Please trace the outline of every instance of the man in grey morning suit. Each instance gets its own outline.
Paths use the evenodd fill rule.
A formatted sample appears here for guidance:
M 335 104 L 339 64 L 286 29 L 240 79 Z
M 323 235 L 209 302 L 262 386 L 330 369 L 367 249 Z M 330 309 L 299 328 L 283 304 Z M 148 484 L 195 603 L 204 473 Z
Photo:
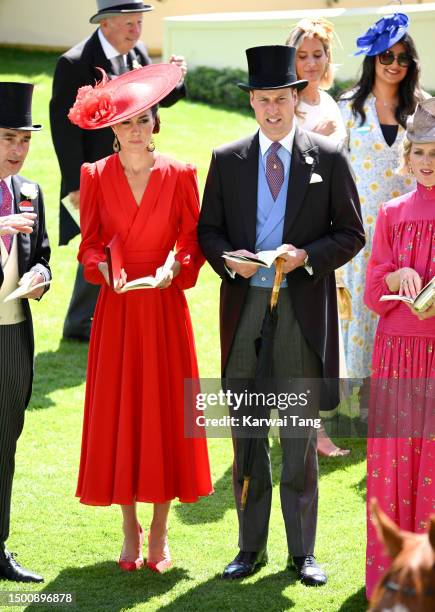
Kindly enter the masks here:
M 294 113 L 298 93 L 308 82 L 297 80 L 294 62 L 294 48 L 283 46 L 267 46 L 248 49 L 249 83 L 239 85 L 248 92 L 260 130 L 254 135 L 214 150 L 206 183 L 198 230 L 199 241 L 206 258 L 222 279 L 220 311 L 222 374 L 227 381 L 253 378 L 256 364 L 255 339 L 259 336 L 275 272 L 254 265 L 225 261 L 222 257 L 223 251 L 246 250 L 250 253 L 278 248 L 284 242 L 287 251 L 283 268 L 285 275 L 278 302 L 278 325 L 273 352 L 273 375 L 275 379 L 302 378 L 338 379 L 338 321 L 334 270 L 350 260 L 364 246 L 364 234 L 357 191 L 345 155 L 325 138 L 308 133 L 294 125 Z M 289 437 L 287 432 L 280 430 L 283 461 L 280 487 L 281 503 L 287 537 L 290 566 L 305 585 L 314 586 L 326 584 L 326 576 L 315 560 L 314 551 L 317 517 L 318 477 L 315 433 L 312 429 L 297 437 Z M 225 569 L 223 578 L 244 578 L 265 562 L 272 489 L 268 438 L 259 439 L 256 447 L 246 508 L 243 512 L 239 511 L 245 439 L 233 435 L 234 453 L 233 481 L 239 521 L 239 554 Z M 331 408 L 337 400 L 333 383 L 327 407 L 322 403 L 322 409 Z
M 0 86 L 0 578 L 20 582 L 42 582 L 42 577 L 20 566 L 4 546 L 9 534 L 11 497 L 17 441 L 23 428 L 25 409 L 29 401 L 32 387 L 34 344 L 32 320 L 28 299 L 40 299 L 49 286 L 30 287 L 51 280 L 49 265 L 50 249 L 45 226 L 44 206 L 42 193 L 38 185 L 18 175 L 28 153 L 32 131 L 41 129 L 41 125 L 32 125 L 31 106 L 33 84 L 2 82 Z M 4 303 L 5 297 L 24 282 L 29 283 L 29 291 L 21 298 Z
M 59 245 L 65 245 L 80 232 L 80 228 L 64 204 L 69 201 L 70 207 L 79 208 L 79 198 L 80 168 L 83 163 L 96 161 L 113 153 L 113 131 L 109 128 L 98 130 L 83 130 L 68 121 L 68 113 L 75 101 L 78 89 L 83 86 L 92 85 L 101 80 L 100 67 L 112 78 L 132 69 L 152 63 L 145 46 L 140 40 L 143 13 L 153 10 L 152 6 L 144 3 L 140 0 L 97 0 L 98 12 L 89 20 L 99 26 L 89 38 L 77 44 L 60 57 L 57 63 L 53 80 L 53 88 L 50 110 L 51 133 L 61 172 L 61 198 L 59 222 Z M 64 337 L 89 341 L 91 323 L 99 290 L 97 286 L 89 283 L 83 278 L 82 266 L 78 265 L 75 283 L 63 330 Z M 169 107 L 186 95 L 183 78 L 175 89 L 159 104 L 163 107 Z M 172 55 L 169 61 L 180 66 L 184 77 L 186 73 L 186 65 L 183 57 Z

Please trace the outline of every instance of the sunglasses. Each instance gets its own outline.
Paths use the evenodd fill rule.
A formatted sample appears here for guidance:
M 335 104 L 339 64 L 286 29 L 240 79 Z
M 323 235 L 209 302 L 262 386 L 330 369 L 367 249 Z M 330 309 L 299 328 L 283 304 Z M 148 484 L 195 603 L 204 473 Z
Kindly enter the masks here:
M 379 61 L 382 65 L 392 65 L 395 59 L 397 61 L 398 65 L 402 67 L 408 67 L 412 64 L 413 60 L 412 56 L 407 53 L 402 52 L 396 55 L 391 51 L 387 51 L 378 55 Z

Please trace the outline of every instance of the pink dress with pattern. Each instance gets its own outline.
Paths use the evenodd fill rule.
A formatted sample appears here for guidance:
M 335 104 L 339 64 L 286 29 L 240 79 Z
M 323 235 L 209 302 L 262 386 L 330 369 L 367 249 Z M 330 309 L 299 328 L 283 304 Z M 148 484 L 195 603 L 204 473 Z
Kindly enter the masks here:
M 385 281 L 386 274 L 403 267 L 410 267 L 416 270 L 426 284 L 435 274 L 435 190 L 418 185 L 416 190 L 390 201 L 381 208 L 377 221 L 372 254 L 367 268 L 365 304 L 380 316 L 375 339 L 373 358 L 373 371 L 369 415 L 369 435 L 367 447 L 367 500 L 375 496 L 384 511 L 403 529 L 415 532 L 425 532 L 430 514 L 435 512 L 435 318 L 419 320 L 404 303 L 398 301 L 378 302 L 381 296 L 390 292 Z M 367 512 L 366 592 L 369 599 L 378 580 L 389 566 L 391 560 L 383 554 L 383 546 L 378 542 L 374 527 Z

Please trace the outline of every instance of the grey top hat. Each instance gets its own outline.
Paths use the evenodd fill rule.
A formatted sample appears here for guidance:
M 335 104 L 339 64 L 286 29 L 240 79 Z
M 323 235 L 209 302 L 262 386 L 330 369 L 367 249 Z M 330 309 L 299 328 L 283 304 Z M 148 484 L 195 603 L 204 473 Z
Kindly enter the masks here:
M 149 12 L 155 8 L 151 5 L 145 4 L 140 0 L 97 0 L 97 4 L 98 12 L 90 18 L 90 23 L 96 23 L 105 18 L 127 13 Z
M 435 97 L 431 97 L 418 104 L 414 115 L 408 119 L 407 126 L 406 137 L 410 142 L 423 144 L 426 143 L 435 143 Z

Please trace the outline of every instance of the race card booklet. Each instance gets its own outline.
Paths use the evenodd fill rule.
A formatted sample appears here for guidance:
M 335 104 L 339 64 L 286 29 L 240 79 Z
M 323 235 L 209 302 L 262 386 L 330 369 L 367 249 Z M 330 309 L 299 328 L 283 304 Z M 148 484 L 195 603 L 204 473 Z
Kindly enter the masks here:
M 61 199 L 62 203 L 79 228 L 80 226 L 80 212 L 79 208 L 75 208 L 71 201 L 70 200 L 68 195 Z
M 3 301 L 5 303 L 17 299 L 24 297 L 29 293 L 35 289 L 45 286 L 49 285 L 51 282 L 51 280 L 45 281 L 31 286 L 31 279 L 30 282 L 24 283 L 5 297 Z
M 229 251 L 224 251 L 222 255 L 223 258 L 240 263 L 245 263 L 257 265 L 267 268 L 271 267 L 279 256 L 287 252 L 286 246 L 282 245 L 278 249 L 270 250 L 260 251 L 253 256 L 247 255 L 243 253 L 243 250 L 227 252 Z
M 156 288 L 169 273 L 175 261 L 175 257 L 174 252 L 170 251 L 164 264 L 156 270 L 155 275 L 138 278 L 127 282 L 120 291 L 121 294 L 131 290 Z M 118 235 L 115 235 L 111 241 L 106 247 L 105 251 L 106 255 L 106 260 L 108 265 L 110 285 L 112 289 L 117 288 L 123 266 L 122 249 L 122 242 Z
M 401 301 L 410 304 L 419 312 L 424 312 L 435 302 L 435 277 L 433 277 L 420 291 L 414 299 L 408 297 L 403 295 L 399 296 L 398 294 L 386 295 L 381 296 L 380 301 Z

